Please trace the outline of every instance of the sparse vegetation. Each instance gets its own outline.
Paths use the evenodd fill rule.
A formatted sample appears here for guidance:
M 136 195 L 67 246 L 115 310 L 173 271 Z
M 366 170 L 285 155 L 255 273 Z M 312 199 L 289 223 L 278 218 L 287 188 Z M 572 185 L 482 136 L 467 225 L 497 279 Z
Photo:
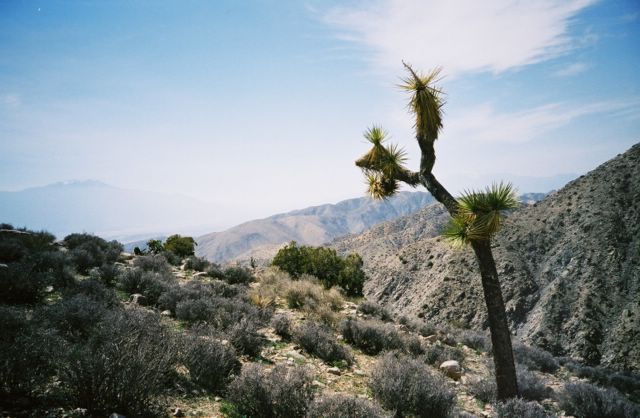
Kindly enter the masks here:
M 288 273 L 272 268 L 254 274 L 239 267 L 227 276 L 228 269 L 191 257 L 179 268 L 167 262 L 167 252 L 120 258 L 120 263 L 106 262 L 81 274 L 72 255 L 50 244 L 46 234 L 23 245 L 19 240 L 10 262 L 0 267 L 0 279 L 16 271 L 26 289 L 0 300 L 0 326 L 5 337 L 0 342 L 0 401 L 10 413 L 23 411 L 26 402 L 34 408 L 33 416 L 49 416 L 55 408 L 71 415 L 74 408 L 86 408 L 89 415 L 100 416 L 114 412 L 136 416 L 167 416 L 167 407 L 178 402 L 201 403 L 206 396 L 223 396 L 220 411 L 229 417 L 341 416 L 350 417 L 426 416 L 469 416 L 454 410 L 455 395 L 437 368 L 444 360 L 466 361 L 465 367 L 487 360 L 488 340 L 484 334 L 468 330 L 436 328 L 421 320 L 400 317 L 397 324 L 383 306 L 363 300 L 357 305 L 334 288 L 327 289 L 316 278 L 305 274 L 293 281 Z M 561 361 L 566 368 L 558 375 L 558 360 L 543 350 L 517 344 L 519 394 L 526 399 L 543 400 L 555 411 L 560 410 L 552 392 L 545 384 L 553 372 L 552 379 L 565 379 L 568 372 L 604 385 L 620 387 L 632 400 L 637 386 L 636 375 L 580 365 L 569 358 Z M 616 390 L 580 383 L 574 388 L 570 383 L 558 397 L 561 406 L 576 416 L 635 416 L 638 407 Z M 488 376 L 458 384 L 483 403 L 496 402 L 496 386 Z M 499 416 L 548 416 L 539 405 L 518 400 L 494 406 Z M 98 242 L 91 235 L 79 234 L 70 240 L 72 246 Z M 1 291 L 18 289 L 9 278 L 0 282 Z M 196 269 L 211 271 L 216 268 L 216 276 L 191 276 Z M 134 293 L 142 294 L 138 307 L 128 296 Z M 373 393 L 375 401 L 365 399 L 353 393 Z M 114 260 L 113 255 L 95 258 Z M 5 236 L 0 232 L 0 248 Z M 308 369 L 293 364 L 310 365 Z

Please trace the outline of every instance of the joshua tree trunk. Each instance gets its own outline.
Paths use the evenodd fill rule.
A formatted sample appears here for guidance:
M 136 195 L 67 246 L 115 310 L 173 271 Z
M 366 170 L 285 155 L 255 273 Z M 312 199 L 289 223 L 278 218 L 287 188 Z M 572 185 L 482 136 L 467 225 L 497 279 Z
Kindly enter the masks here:
M 517 379 L 513 356 L 510 332 L 508 326 L 503 298 L 489 239 L 471 242 L 480 269 L 481 279 L 490 328 L 496 378 L 498 401 L 518 396 Z M 437 180 L 431 172 L 435 158 L 432 146 L 430 150 L 431 155 L 424 153 L 424 148 L 420 176 L 420 181 L 435 198 L 446 207 L 451 216 L 455 216 L 458 209 L 458 204 L 456 200 Z
M 471 244 L 479 264 L 484 297 L 487 309 L 492 344 L 497 387 L 497 400 L 504 400 L 518 395 L 516 372 L 513 357 L 511 338 L 506 316 L 505 307 L 489 239 L 480 241 L 473 241 Z

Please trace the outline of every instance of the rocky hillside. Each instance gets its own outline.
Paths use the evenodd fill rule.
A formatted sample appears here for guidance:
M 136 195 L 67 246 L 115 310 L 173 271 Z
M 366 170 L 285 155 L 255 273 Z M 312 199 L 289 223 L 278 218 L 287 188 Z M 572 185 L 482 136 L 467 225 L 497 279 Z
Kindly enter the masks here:
M 382 202 L 375 201 L 366 197 L 347 200 L 334 204 L 328 204 L 294 211 L 244 223 L 222 232 L 211 233 L 197 238 L 197 254 L 211 261 L 219 262 L 252 257 L 268 259 L 272 257 L 280 246 L 293 240 L 305 245 L 319 245 L 346 234 L 358 233 L 378 223 L 412 213 L 434 201 L 430 194 L 421 192 L 414 193 L 402 192 L 392 199 Z
M 639 369 L 640 361 L 640 264 L 640 143 L 626 152 L 576 180 L 540 202 L 517 211 L 506 222 L 504 228 L 495 239 L 494 250 L 506 300 L 509 319 L 514 332 L 524 340 L 538 345 L 558 355 L 570 355 L 591 364 L 602 364 L 620 369 Z M 438 206 L 432 206 L 414 215 L 381 225 L 361 235 L 345 237 L 334 242 L 334 247 L 343 252 L 357 251 L 363 256 L 369 279 L 365 286 L 366 297 L 382 303 L 394 312 L 422 317 L 434 323 L 455 322 L 463 326 L 486 328 L 487 324 L 478 271 L 471 249 L 456 250 L 436 234 L 446 217 Z

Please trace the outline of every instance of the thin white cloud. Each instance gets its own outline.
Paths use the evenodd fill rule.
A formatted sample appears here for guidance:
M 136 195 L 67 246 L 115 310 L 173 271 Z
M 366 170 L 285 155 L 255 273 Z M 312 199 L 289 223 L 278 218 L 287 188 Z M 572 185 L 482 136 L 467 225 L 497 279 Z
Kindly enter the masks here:
M 559 77 L 568 77 L 576 75 L 584 72 L 590 67 L 586 63 L 580 62 L 569 64 L 569 65 L 554 72 L 553 75 Z
M 537 1 L 495 0 L 478 1 L 474 0 L 451 1 L 447 0 L 381 0 L 373 3 L 363 2 L 361 8 L 335 8 L 325 15 L 326 21 L 337 28 L 343 38 L 361 45 L 370 50 L 375 64 L 383 68 L 397 68 L 402 59 L 420 68 L 444 67 L 449 77 L 468 72 L 489 71 L 497 73 L 550 59 L 565 53 L 575 47 L 574 42 L 569 33 L 571 22 L 580 11 L 593 4 L 596 0 L 541 0 Z
M 605 101 L 582 105 L 566 103 L 553 103 L 518 112 L 504 113 L 496 111 L 492 104 L 486 103 L 466 111 L 462 115 L 452 118 L 449 125 L 443 134 L 452 138 L 465 138 L 469 140 L 484 142 L 522 143 L 536 139 L 546 133 L 567 125 L 579 118 L 597 114 L 608 114 L 612 116 L 627 117 L 640 114 L 640 100 Z

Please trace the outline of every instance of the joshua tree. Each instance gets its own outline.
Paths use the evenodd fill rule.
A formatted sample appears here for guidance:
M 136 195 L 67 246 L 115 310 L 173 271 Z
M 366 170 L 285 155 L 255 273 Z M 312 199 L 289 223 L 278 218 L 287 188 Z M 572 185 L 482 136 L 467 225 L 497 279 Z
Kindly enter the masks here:
M 439 69 L 424 75 L 418 74 L 409 65 L 404 64 L 409 75 L 400 86 L 411 94 L 409 107 L 416 119 L 415 123 L 416 139 L 421 151 L 421 164 L 418 173 L 405 168 L 406 153 L 396 145 L 385 145 L 386 132 L 382 128 L 374 126 L 365 132 L 365 137 L 372 145 L 371 150 L 355 162 L 367 176 L 370 194 L 375 198 L 383 199 L 393 195 L 398 189 L 399 183 L 403 182 L 413 187 L 422 185 L 445 207 L 453 218 L 445 234 L 457 244 L 470 244 L 478 261 L 492 340 L 498 400 L 517 396 L 518 390 L 510 336 L 501 289 L 491 247 L 491 238 L 500 226 L 502 212 L 517 207 L 517 202 L 512 186 L 508 184 L 496 184 L 480 192 L 467 192 L 459 199 L 455 199 L 438 181 L 432 172 L 435 161 L 434 144 L 442 127 L 442 91 L 433 85 L 438 81 Z

